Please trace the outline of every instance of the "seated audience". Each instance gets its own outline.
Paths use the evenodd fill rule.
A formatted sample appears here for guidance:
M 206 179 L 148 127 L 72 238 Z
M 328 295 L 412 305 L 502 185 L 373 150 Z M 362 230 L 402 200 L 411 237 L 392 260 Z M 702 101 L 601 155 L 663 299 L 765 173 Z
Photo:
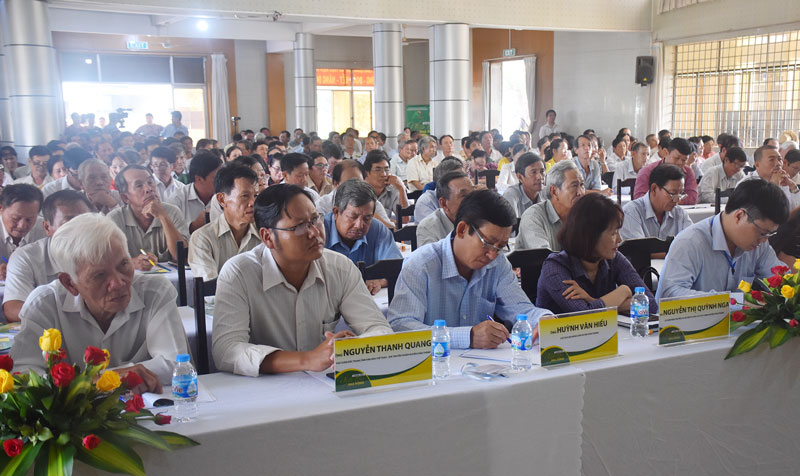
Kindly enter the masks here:
M 307 178 L 306 185 L 321 196 L 331 192 L 334 189 L 331 181 L 327 174 L 329 165 L 328 160 L 321 152 L 311 151 L 309 155 L 309 174 Z
M 748 180 L 737 186 L 727 203 L 724 212 L 696 223 L 678 235 L 669 250 L 662 270 L 656 298 L 680 297 L 711 292 L 736 291 L 741 280 L 753 283 L 753 280 L 771 276 L 771 268 L 781 264 L 767 241 L 787 219 L 789 212 L 786 196 L 776 185 L 764 180 Z
M 88 159 L 79 166 L 78 175 L 80 181 L 85 195 L 95 210 L 105 215 L 118 206 L 122 204 L 118 191 L 111 189 L 111 177 L 109 171 L 109 167 L 103 162 L 97 159 Z
M 37 186 L 40 190 L 45 185 L 55 180 L 48 174 L 48 163 L 51 157 L 50 150 L 44 146 L 34 146 L 28 152 L 29 156 L 28 165 L 30 169 L 30 173 L 17 179 L 14 183 L 22 183 Z
M 191 236 L 189 246 L 188 262 L 195 277 L 201 277 L 205 280 L 215 279 L 225 262 L 233 256 L 250 250 L 262 243 L 254 224 L 254 204 L 257 194 L 258 175 L 248 166 L 234 161 L 227 164 L 218 170 L 214 178 L 214 187 L 217 199 L 223 211 L 218 217 L 195 231 Z
M 650 188 L 648 194 L 626 204 L 623 209 L 625 218 L 620 231 L 622 240 L 652 237 L 665 240 L 669 237 L 673 237 L 692 224 L 690 217 L 684 209 L 677 205 L 684 194 L 684 172 L 674 165 L 667 164 L 656 166 L 650 175 Z
M 19 313 L 24 324 L 15 339 L 11 352 L 17 370 L 32 369 L 43 374 L 45 367 L 38 341 L 45 329 L 56 328 L 62 333 L 63 348 L 66 352 L 65 362 L 83 365 L 84 350 L 90 345 L 110 351 L 109 367 L 114 368 L 123 377 L 134 371 L 145 381 L 135 390 L 161 393 L 161 385 L 171 381 L 176 354 L 188 353 L 187 340 L 176 304 L 177 290 L 164 277 L 152 275 L 135 274 L 125 237 L 109 218 L 96 214 L 83 214 L 65 224 L 53 235 L 50 248 L 57 269 L 61 270 L 57 281 L 35 288 Z
M 340 146 L 336 144 L 331 141 L 324 141 L 322 147 L 322 153 L 326 158 L 328 163 L 328 167 L 326 173 L 331 174 L 336 165 L 343 159 L 343 152 Z
M 409 139 L 404 133 L 402 141 L 398 136 L 398 147 L 396 155 L 391 157 L 390 170 L 391 175 L 396 176 L 402 180 L 404 184 L 407 184 L 407 167 L 410 160 L 417 155 L 418 145 L 416 141 Z
M 19 166 L 18 161 L 18 156 L 16 150 L 10 146 L 0 147 L 0 158 L 4 167 L 5 177 L 4 186 L 12 183 L 17 178 L 15 174 Z
M 66 176 L 67 172 L 63 159 L 63 153 L 58 155 L 54 154 L 50 156 L 52 157 L 48 160 L 47 171 L 48 169 L 48 174 L 52 177 L 54 181 L 58 180 Z
M 257 155 L 251 156 L 240 156 L 232 161 L 250 168 L 256 173 L 258 180 L 256 187 L 256 195 L 265 189 L 268 185 L 269 176 L 266 172 L 267 169 L 266 162 Z M 222 213 L 222 208 L 215 193 L 212 197 L 211 201 L 208 207 L 210 222 L 216 220 Z
M 350 159 L 345 159 L 337 163 L 333 170 L 332 179 L 334 190 L 328 194 L 320 197 L 315 204 L 317 209 L 322 216 L 332 212 L 336 190 L 343 183 L 354 178 L 364 180 L 365 176 L 363 165 L 356 160 Z M 374 218 L 391 230 L 394 230 L 395 224 L 389 218 L 388 214 L 381 203 L 377 201 Z
M 643 196 L 649 191 L 649 176 L 653 169 L 659 165 L 664 164 L 670 164 L 675 165 L 682 169 L 685 175 L 685 182 L 684 187 L 686 196 L 680 202 L 681 205 L 691 205 L 697 203 L 697 179 L 691 167 L 686 164 L 689 154 L 693 151 L 687 140 L 680 138 L 676 138 L 669 141 L 668 151 L 668 155 L 660 161 L 649 164 L 642 168 L 637 175 L 634 190 L 634 200 Z
M 577 166 L 574 161 L 566 160 L 553 165 L 547 175 L 546 199 L 528 208 L 520 218 L 520 224 L 515 243 L 515 249 L 535 249 L 544 248 L 559 252 L 562 248 L 558 240 L 558 233 L 570 210 L 576 200 L 585 194 L 584 183 Z
M 738 147 L 732 147 L 726 150 L 721 164 L 708 169 L 698 185 L 699 198 L 697 203 L 714 203 L 716 198 L 715 191 L 718 187 L 722 192 L 734 188 L 744 178 L 743 167 L 747 165 L 747 157 L 744 151 Z M 722 203 L 727 202 L 727 197 L 722 197 Z
M 785 155 L 784 160 L 784 169 L 787 173 L 793 182 L 800 185 L 800 150 L 796 149 L 793 149 L 788 151 Z
M 173 178 L 173 168 L 177 160 L 177 156 L 174 150 L 169 147 L 162 146 L 154 149 L 151 153 L 150 162 L 149 166 L 152 172 L 157 188 L 158 194 L 162 202 L 167 202 L 181 189 L 187 185 Z
M 215 191 L 214 186 L 215 175 L 223 163 L 221 159 L 207 151 L 200 151 L 191 159 L 189 170 L 189 183 L 175 192 L 166 202 L 175 206 L 181 211 L 185 222 L 189 224 L 190 233 L 206 224 L 205 214 L 210 208 Z
M 510 148 L 511 160 L 505 158 L 498 164 L 498 168 L 501 172 L 496 181 L 496 190 L 502 195 L 508 188 L 519 184 L 519 180 L 515 169 L 515 165 L 520 157 L 524 154 L 528 153 L 528 149 L 523 143 L 516 143 Z
M 220 271 L 215 300 L 214 327 L 212 351 L 216 367 L 220 370 L 248 376 L 308 370 L 323 371 L 332 365 L 333 339 L 353 335 L 348 331 L 333 333 L 340 315 L 355 333 L 363 335 L 391 333 L 391 329 L 367 289 L 356 266 L 344 255 L 325 249 L 323 218 L 316 210 L 311 196 L 298 186 L 282 184 L 267 188 L 255 201 L 255 221 L 262 243 L 254 249 L 231 258 Z
M 546 172 L 548 172 L 553 165 L 566 159 L 568 150 L 568 143 L 563 139 L 558 137 L 551 140 L 548 147 L 545 150 L 544 161 L 545 159 Z
M 791 268 L 800 257 L 800 208 L 796 208 L 791 214 L 788 220 L 778 228 L 777 233 L 770 237 L 769 241 L 778 258 Z
M 414 222 L 419 224 L 427 217 L 436 211 L 440 206 L 439 200 L 436 193 L 436 185 L 441 178 L 448 173 L 458 171 L 464 171 L 464 163 L 458 157 L 447 156 L 434 168 L 433 177 L 435 181 L 432 188 L 425 190 L 419 198 L 415 201 L 414 216 Z
M 49 283 L 58 278 L 58 272 L 50 251 L 51 238 L 58 228 L 76 216 L 93 211 L 92 206 L 82 193 L 71 190 L 63 190 L 54 193 L 44 200 L 42 207 L 42 212 L 44 219 L 42 225 L 46 237 L 22 247 L 13 253 L 8 263 L 3 301 L 3 310 L 6 320 L 10 322 L 19 322 L 19 313 L 25 300 L 36 287 Z
M 78 171 L 81 163 L 91 158 L 91 154 L 82 148 L 78 147 L 74 147 L 64 152 L 63 161 L 67 174 L 59 180 L 55 180 L 45 185 L 42 189 L 44 198 L 57 191 L 70 189 L 76 191 L 82 191 L 82 185 L 78 176 Z
M 416 231 L 418 247 L 431 243 L 437 242 L 451 233 L 454 227 L 457 211 L 463 199 L 474 190 L 474 185 L 467 175 L 462 171 L 453 171 L 445 174 L 438 181 L 435 193 L 439 201 L 440 208 L 437 209 L 418 223 Z
M 390 216 L 396 213 L 396 207 L 398 204 L 403 208 L 408 207 L 408 201 L 405 190 L 405 186 L 399 177 L 390 174 L 389 157 L 381 150 L 374 150 L 367 153 L 363 164 L 365 172 L 365 176 L 364 180 L 371 186 L 378 200 L 388 212 Z
M 437 242 L 417 249 L 406 260 L 397 282 L 394 297 L 389 307 L 388 320 L 395 331 L 426 329 L 437 319 L 444 319 L 449 330 L 452 348 L 494 348 L 506 341 L 509 336 L 508 330 L 502 323 L 487 319 L 487 315 L 511 323 L 515 323 L 517 314 L 527 314 L 534 329 L 542 316 L 550 314 L 547 310 L 535 307 L 521 289 L 503 252 L 508 249 L 508 241 L 516 218 L 513 210 L 505 199 L 490 190 L 479 190 L 465 197 L 458 209 L 455 228 L 450 235 Z M 534 330 L 534 341 L 538 333 Z
M 602 193 L 609 196 L 614 192 L 609 188 L 603 189 L 601 177 L 601 167 L 597 160 L 591 158 L 592 151 L 591 140 L 588 136 L 582 135 L 577 138 L 575 143 L 576 157 L 573 159 L 584 181 L 586 193 Z
M 431 136 L 425 136 L 419 142 L 419 154 L 412 158 L 407 164 L 406 172 L 407 183 L 410 190 L 422 190 L 425 185 L 433 180 L 433 169 L 440 163 L 436 157 L 437 147 L 437 142 L 435 138 Z
M 630 153 L 630 159 L 623 160 L 619 161 L 613 169 L 612 189 L 616 191 L 618 181 L 623 181 L 636 178 L 638 173 L 646 164 L 648 156 L 648 148 L 646 144 L 639 142 L 632 146 Z M 626 186 L 621 193 L 631 193 Z
M 41 221 L 38 215 L 40 211 L 43 200 L 42 192 L 33 185 L 25 184 L 14 184 L 4 187 L 0 193 L 0 230 L 2 234 L 2 241 L 0 241 L 0 256 L 4 260 L 0 265 L 0 280 L 6 280 L 7 261 L 18 248 L 36 241 L 46 236 Z
M 646 286 L 631 264 L 617 249 L 621 241 L 620 230 L 624 217 L 621 207 L 609 198 L 596 195 L 588 195 L 577 200 L 559 233 L 559 240 L 563 247 L 562 252 L 551 254 L 544 262 L 537 292 L 537 306 L 549 308 L 556 313 L 566 313 L 613 307 L 624 313 L 629 312 L 631 298 L 636 287 Z M 650 300 L 650 313 L 658 313 L 658 304 L 647 287 L 646 292 Z
M 783 168 L 783 162 L 776 147 L 770 146 L 762 146 L 754 151 L 755 167 L 755 172 L 743 178 L 739 185 L 748 181 L 755 180 L 762 180 L 771 182 L 780 188 L 788 200 L 790 211 L 800 206 L 800 187 L 790 179 L 789 175 Z
M 705 159 L 700 166 L 701 173 L 704 175 L 708 174 L 710 168 L 721 164 L 727 153 L 727 151 L 734 147 L 741 148 L 741 145 L 738 137 L 725 133 L 721 133 L 716 140 L 719 147 L 719 152 Z
M 514 164 L 510 164 L 509 167 L 513 166 L 518 183 L 507 188 L 503 196 L 511 205 L 518 219 L 525 211 L 531 206 L 539 202 L 541 193 L 544 183 L 544 164 L 541 157 L 531 152 L 526 152 L 519 157 Z
M 280 166 L 283 178 L 283 183 L 299 186 L 309 193 L 315 202 L 319 198 L 319 194 L 315 191 L 306 185 L 309 173 L 308 156 L 300 153 L 290 153 L 283 156 L 280 160 Z

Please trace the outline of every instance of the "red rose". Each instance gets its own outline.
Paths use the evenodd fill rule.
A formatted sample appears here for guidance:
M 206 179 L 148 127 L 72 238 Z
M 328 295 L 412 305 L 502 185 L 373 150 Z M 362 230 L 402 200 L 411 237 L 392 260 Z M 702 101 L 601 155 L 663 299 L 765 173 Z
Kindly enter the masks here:
M 764 300 L 763 295 L 761 291 L 754 290 L 750 293 L 752 298 L 759 302 L 763 302 Z
M 736 299 L 732 298 L 730 298 L 730 305 L 737 305 L 737 303 Z
M 144 406 L 144 402 L 141 395 L 136 394 L 125 403 L 125 408 L 126 412 L 134 413 L 138 413 Z
M 106 359 L 105 353 L 100 349 L 92 346 L 88 346 L 85 351 L 84 355 L 84 359 L 87 364 L 94 365 L 99 365 L 104 363 Z
M 91 450 L 97 447 L 101 441 L 100 438 L 93 434 L 90 434 L 83 438 L 82 443 L 87 450 Z
M 789 322 L 789 326 L 794 328 L 798 326 L 799 323 L 800 325 L 800 321 L 799 321 L 795 319 L 791 319 Z
M 158 425 L 163 425 L 170 424 L 171 420 L 171 416 L 166 414 L 160 413 L 156 414 L 154 419 L 154 423 Z
M 10 356 L 6 355 L 0 355 L 0 369 L 2 369 L 10 372 L 12 370 L 13 366 L 13 360 Z
M 64 387 L 68 386 L 73 379 L 75 375 L 75 371 L 73 366 L 65 363 L 56 363 L 51 369 L 51 375 L 56 386 L 60 387 Z
M 767 281 L 770 287 L 775 288 L 779 287 L 781 285 L 783 277 L 779 275 L 775 275 L 768 278 L 767 277 Z
M 782 275 L 790 271 L 790 268 L 789 268 L 785 266 L 776 266 L 772 268 L 771 267 L 771 272 L 776 275 Z
M 143 380 L 136 371 L 129 371 L 126 375 L 121 381 L 126 385 L 129 390 L 135 388 L 143 383 Z
M 737 311 L 732 314 L 731 319 L 735 322 L 740 322 L 745 321 L 746 317 L 744 313 L 740 311 Z
M 5 440 L 3 443 L 4 450 L 9 457 L 12 458 L 20 454 L 23 448 L 24 444 L 21 439 L 14 438 L 14 439 Z

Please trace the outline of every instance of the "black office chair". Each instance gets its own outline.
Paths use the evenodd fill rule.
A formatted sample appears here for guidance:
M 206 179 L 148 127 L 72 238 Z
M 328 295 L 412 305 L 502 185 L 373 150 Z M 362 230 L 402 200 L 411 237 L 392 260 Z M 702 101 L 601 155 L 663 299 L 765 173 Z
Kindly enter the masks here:
M 734 189 L 727 189 L 723 191 L 719 188 L 715 188 L 715 215 L 720 213 L 722 207 L 721 204 L 721 199 L 724 197 L 730 197 Z
M 655 253 L 666 253 L 675 237 L 670 237 L 666 240 L 662 240 L 657 238 L 650 237 L 623 241 L 619 247 L 619 252 L 625 256 L 650 290 L 655 294 L 660 273 L 652 267 L 651 255 Z M 657 278 L 653 282 L 653 276 Z
M 414 217 L 415 204 L 412 204 L 405 208 L 398 204 L 396 206 L 395 212 L 397 220 L 395 229 L 396 231 L 403 227 L 403 222 L 402 218 L 407 216 Z
M 613 180 L 614 172 L 605 172 L 607 173 L 602 173 L 601 178 L 602 182 L 604 182 L 609 187 L 613 187 Z
M 358 262 L 358 267 L 362 275 L 363 281 L 379 279 L 385 279 L 389 282 L 387 287 L 388 295 L 388 301 L 390 304 L 394 296 L 395 287 L 403 264 L 403 258 L 389 259 L 379 261 L 368 267 L 363 261 Z
M 197 333 L 196 336 L 198 344 L 198 354 L 195 359 L 198 374 L 205 374 L 209 373 L 209 356 L 208 341 L 206 323 L 205 302 L 204 297 L 215 295 L 216 290 L 217 280 L 204 281 L 202 277 L 196 277 L 194 280 L 194 309 Z
M 416 233 L 417 229 L 417 225 L 407 225 L 398 230 L 394 231 L 393 234 L 395 242 L 401 242 L 410 241 L 412 251 L 417 250 L 417 237 Z
M 486 177 L 486 187 L 491 190 L 496 188 L 496 181 L 501 171 L 494 169 L 487 169 L 476 173 L 475 180 L 476 185 L 481 177 Z
M 633 201 L 634 194 L 634 190 L 636 179 L 634 178 L 630 178 L 625 180 L 617 180 L 617 194 L 618 204 L 622 205 L 622 187 L 630 187 L 630 197 Z
M 521 217 L 518 217 L 516 220 L 515 224 L 512 227 L 512 236 L 516 236 L 518 233 L 521 220 Z
M 408 192 L 406 197 L 410 200 L 412 200 L 416 201 L 423 194 L 423 190 L 414 190 L 416 191 Z
M 186 278 L 185 270 L 188 259 L 188 248 L 185 247 L 183 241 L 178 241 L 177 244 L 178 257 L 177 261 L 178 283 L 179 306 L 187 306 L 188 304 Z
M 506 256 L 513 268 L 520 268 L 521 278 L 521 287 L 532 303 L 536 302 L 537 295 L 538 281 L 541 274 L 542 266 L 546 258 L 554 252 L 548 249 L 529 249 L 525 250 L 516 250 Z
M 749 175 L 751 173 L 755 171 L 755 167 L 751 166 L 744 166 L 742 170 L 745 175 Z

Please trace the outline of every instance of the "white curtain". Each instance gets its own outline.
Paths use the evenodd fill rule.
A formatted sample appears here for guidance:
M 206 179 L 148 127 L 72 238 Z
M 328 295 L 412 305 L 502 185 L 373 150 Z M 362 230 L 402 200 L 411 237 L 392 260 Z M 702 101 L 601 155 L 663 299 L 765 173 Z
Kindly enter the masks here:
M 710 1 L 711 0 L 658 0 L 657 2 L 658 10 L 657 14 L 661 14 L 667 12 L 677 9 L 682 8 L 699 3 Z
M 490 63 L 487 61 L 482 61 L 482 83 L 481 87 L 484 123 L 483 126 L 483 130 L 489 130 L 490 120 Z
M 533 134 L 532 128 L 536 121 L 535 115 L 536 113 L 536 65 L 537 57 L 535 56 L 529 56 L 524 58 L 524 62 L 526 74 L 526 88 L 528 100 L 528 109 L 530 122 L 527 126 L 527 128 Z
M 226 144 L 231 141 L 230 120 L 229 100 L 228 96 L 226 60 L 224 54 L 212 54 L 211 57 L 212 76 L 211 81 L 211 94 L 212 126 L 213 136 L 222 144 Z

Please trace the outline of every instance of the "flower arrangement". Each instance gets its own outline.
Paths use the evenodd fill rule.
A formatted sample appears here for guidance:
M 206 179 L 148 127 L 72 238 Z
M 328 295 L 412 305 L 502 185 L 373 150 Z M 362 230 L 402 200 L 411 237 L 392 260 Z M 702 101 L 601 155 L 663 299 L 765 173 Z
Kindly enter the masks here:
M 197 445 L 195 441 L 176 433 L 150 430 L 140 425 L 140 421 L 151 420 L 160 425 L 170 423 L 170 417 L 162 414 L 155 415 L 145 409 L 141 395 L 134 395 L 125 401 L 120 398 L 142 383 L 142 377 L 131 371 L 123 378 L 113 370 L 106 370 L 110 355 L 108 351 L 89 346 L 84 353 L 85 367 L 81 370 L 78 365 L 62 362 L 66 355 L 61 345 L 61 333 L 56 329 L 46 329 L 39 341 L 48 371 L 43 377 L 32 370 L 25 374 L 13 372 L 13 360 L 8 356 L 0 356 L 0 437 L 4 449 L 0 453 L 0 475 L 25 475 L 34 464 L 35 475 L 62 476 L 72 475 L 74 458 L 101 470 L 132 475 L 146 475 L 141 459 L 131 447 L 132 443 L 139 443 L 163 450 L 169 450 Z
M 726 357 L 726 359 L 751 350 L 767 340 L 773 349 L 783 344 L 791 337 L 800 335 L 800 258 L 793 265 L 795 273 L 790 273 L 791 269 L 785 266 L 776 266 L 771 269 L 772 276 L 760 281 L 769 291 L 753 290 L 750 282 L 741 281 L 738 288 L 743 291 L 745 300 L 749 305 L 731 315 L 731 330 L 750 324 L 756 321 L 761 321 L 758 325 L 742 334 L 736 341 Z

